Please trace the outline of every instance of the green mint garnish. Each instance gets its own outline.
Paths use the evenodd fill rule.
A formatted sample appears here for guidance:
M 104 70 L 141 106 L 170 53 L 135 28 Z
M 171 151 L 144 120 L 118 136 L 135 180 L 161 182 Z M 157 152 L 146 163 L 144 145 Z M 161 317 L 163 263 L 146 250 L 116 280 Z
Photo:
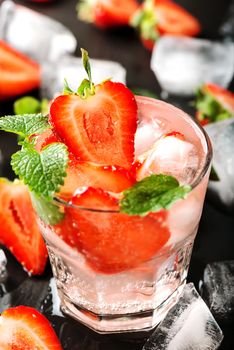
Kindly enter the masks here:
M 155 212 L 159 211 L 163 209 L 169 209 L 173 203 L 180 199 L 185 198 L 187 194 L 191 191 L 191 186 L 187 185 L 181 187 L 179 183 L 174 177 L 160 174 L 158 175 L 153 175 L 149 176 L 138 182 L 132 187 L 128 189 L 123 192 L 124 197 L 120 202 L 120 211 L 129 215 L 139 215 L 144 216 L 151 212 Z
M 26 138 L 34 134 L 40 133 L 50 128 L 50 126 L 48 122 L 48 117 L 42 114 L 28 114 L 24 115 L 17 115 L 1 117 L 0 120 L 0 130 L 2 130 L 20 135 L 21 137 Z
M 55 225 L 62 221 L 64 217 L 64 213 L 61 212 L 59 206 L 54 203 L 54 202 L 46 200 L 45 198 L 37 196 L 35 193 L 31 192 L 31 197 L 33 205 L 38 215 L 42 220 L 45 223 L 49 225 Z
M 223 120 L 232 117 L 231 113 L 222 106 L 212 95 L 207 92 L 204 92 L 202 88 L 197 91 L 196 96 L 196 100 L 195 104 L 196 108 L 200 113 L 199 116 L 199 120 L 202 120 L 207 119 L 211 122 L 215 122 Z
M 130 22 L 131 25 L 139 31 L 140 35 L 143 39 L 148 40 L 156 41 L 159 37 L 159 33 L 157 29 L 157 18 L 156 13 L 154 7 L 154 1 L 152 0 L 146 0 L 143 5 L 143 7 L 138 10 L 134 13 Z
M 11 165 L 14 171 L 25 184 L 28 185 L 29 189 L 39 196 L 42 196 L 46 199 L 51 200 L 54 194 L 59 191 L 60 186 L 64 184 L 64 178 L 66 175 L 66 170 L 68 162 L 68 154 L 67 147 L 61 143 L 53 143 L 47 146 L 39 153 L 35 150 L 31 144 L 25 142 L 21 150 L 12 155 Z

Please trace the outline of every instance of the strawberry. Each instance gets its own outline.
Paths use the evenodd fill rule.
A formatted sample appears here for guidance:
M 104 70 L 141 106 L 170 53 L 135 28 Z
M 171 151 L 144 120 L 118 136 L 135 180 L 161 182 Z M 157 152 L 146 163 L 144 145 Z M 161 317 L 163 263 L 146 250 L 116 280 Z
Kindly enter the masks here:
M 1 314 L 0 319 L 1 320 L 0 325 L 0 346 L 1 350 L 28 350 L 32 349 L 39 350 L 62 350 L 62 347 L 59 341 L 55 332 L 47 319 L 35 309 L 30 307 L 22 306 L 17 306 L 19 307 L 10 308 L 6 310 Z
M 232 117 L 234 114 L 234 93 L 231 92 L 217 85 L 209 83 L 210 84 L 205 84 L 197 91 L 196 106 L 197 110 L 196 114 L 196 118 L 202 126 L 206 125 L 211 122 L 214 122 L 226 119 Z
M 45 268 L 47 257 L 47 250 L 37 224 L 35 214 L 31 202 L 27 187 L 18 181 L 12 183 L 2 178 L 0 181 L 0 242 L 6 246 L 29 273 L 36 275 L 42 274 Z
M 82 209 L 66 208 L 66 214 L 69 218 L 68 222 L 73 229 L 72 243 L 81 253 L 85 255 L 86 260 L 91 267 L 101 273 L 116 273 L 136 267 L 154 257 L 169 239 L 170 233 L 166 225 L 167 211 L 161 211 L 144 217 L 136 216 L 130 216 L 126 214 L 118 212 L 118 201 L 107 193 L 100 189 L 95 189 L 90 187 L 81 194 L 73 197 L 71 203 L 76 206 L 95 209 L 99 211 L 90 211 Z M 104 209 L 108 212 L 99 212 Z M 71 234 L 71 229 L 68 233 Z
M 125 87 L 122 83 L 115 83 L 110 81 L 106 81 L 101 84 L 92 87 L 92 89 L 86 97 L 76 94 L 63 95 L 56 98 L 52 103 L 50 109 L 50 121 L 61 140 L 67 145 L 69 150 L 74 154 L 76 158 L 82 161 L 93 162 L 97 164 L 118 166 L 129 169 L 134 159 L 134 136 L 137 125 L 137 106 L 134 96 L 130 90 Z
M 26 56 L 20 53 L 5 43 L 4 41 L 0 40 L 0 68 L 1 72 L 0 77 L 0 100 L 2 100 L 17 96 L 25 93 L 33 89 L 37 88 L 40 84 L 40 68 L 38 64 L 34 62 Z
M 141 6 L 132 17 L 131 22 L 132 26 L 139 30 L 141 40 L 143 44 L 147 49 L 152 50 L 155 42 L 160 36 L 164 34 L 190 36 L 195 36 L 199 33 L 201 29 L 200 24 L 197 19 L 193 16 L 187 11 L 179 5 L 170 0 L 145 0 Z
M 66 199 L 71 198 L 76 189 L 86 186 L 86 187 L 91 186 L 97 188 L 101 188 L 107 191 L 114 192 L 118 193 L 129 187 L 131 187 L 135 181 L 134 173 L 117 166 L 102 166 L 94 164 L 94 163 L 78 161 L 71 152 L 69 155 L 69 165 L 67 169 L 67 175 L 65 179 L 65 182 L 61 189 L 59 194 L 62 198 Z M 54 142 L 61 142 L 58 136 L 51 130 L 47 130 L 41 134 L 36 136 L 36 148 L 39 152 L 46 146 Z
M 78 7 L 78 17 L 82 20 L 93 23 L 98 27 L 104 29 L 112 27 L 120 26 L 124 26 L 128 25 L 131 16 L 137 9 L 139 5 L 136 0 L 108 0 L 110 1 L 102 0 L 82 0 Z

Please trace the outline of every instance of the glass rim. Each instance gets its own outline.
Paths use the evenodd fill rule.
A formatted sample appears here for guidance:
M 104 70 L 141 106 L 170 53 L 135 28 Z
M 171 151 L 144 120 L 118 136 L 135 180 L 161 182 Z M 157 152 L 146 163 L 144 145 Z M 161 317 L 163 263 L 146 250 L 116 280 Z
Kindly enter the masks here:
M 159 101 L 161 105 L 162 104 L 172 107 L 184 113 L 184 115 L 194 123 L 201 133 L 204 138 L 207 150 L 205 157 L 204 163 L 201 170 L 200 170 L 199 174 L 195 179 L 190 185 L 193 191 L 197 186 L 198 186 L 206 174 L 210 166 L 212 158 L 213 153 L 212 146 L 210 139 L 207 133 L 197 120 L 179 108 L 173 105 L 158 99 L 153 98 L 144 96 L 136 96 L 136 99 L 140 99 L 148 101 Z M 119 210 L 110 210 L 93 208 L 89 208 L 72 204 L 63 199 L 58 197 L 54 197 L 54 202 L 65 207 L 91 212 L 108 213 L 114 213 L 125 214 Z M 83 186 L 81 187 L 88 188 L 88 186 L 87 186 Z

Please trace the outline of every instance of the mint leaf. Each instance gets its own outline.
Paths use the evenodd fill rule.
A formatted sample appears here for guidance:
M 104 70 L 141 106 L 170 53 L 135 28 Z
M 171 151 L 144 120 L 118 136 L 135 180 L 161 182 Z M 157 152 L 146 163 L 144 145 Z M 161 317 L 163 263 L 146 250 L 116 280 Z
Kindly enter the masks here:
M 140 215 L 144 216 L 151 212 L 155 212 L 159 211 L 163 209 L 169 209 L 173 203 L 180 199 L 185 198 L 187 194 L 191 189 L 191 187 L 187 185 L 185 186 L 180 186 L 178 181 L 174 177 L 160 174 L 158 175 L 152 175 L 145 178 L 128 189 L 123 192 L 124 197 L 120 202 L 120 211 L 125 213 L 129 215 Z
M 31 197 L 33 206 L 37 213 L 37 214 L 45 224 L 51 225 L 55 225 L 62 221 L 64 217 L 64 213 L 61 212 L 59 206 L 54 203 L 54 202 L 46 200 L 46 199 L 40 196 L 38 196 L 34 193 L 32 192 L 30 193 Z
M 36 98 L 28 96 L 23 97 L 15 101 L 14 106 L 14 113 L 17 114 L 21 115 L 24 114 L 32 114 L 39 113 L 41 110 L 41 104 Z
M 68 154 L 67 147 L 61 143 L 53 143 L 47 146 L 39 153 L 34 149 L 32 145 L 28 143 L 24 143 L 23 148 L 12 156 L 11 164 L 14 171 L 25 184 L 28 185 L 29 189 L 39 196 L 42 196 L 49 200 L 52 199 L 54 194 L 59 191 L 60 186 L 64 184 L 64 178 L 66 175 L 66 170 L 68 162 Z
M 0 130 L 4 130 L 5 131 L 14 133 L 19 135 L 24 138 L 28 137 L 36 133 L 40 133 L 44 131 L 49 128 L 50 128 L 50 126 L 48 122 L 48 117 L 41 114 L 28 114 L 24 115 L 17 115 L 1 117 L 0 120 Z

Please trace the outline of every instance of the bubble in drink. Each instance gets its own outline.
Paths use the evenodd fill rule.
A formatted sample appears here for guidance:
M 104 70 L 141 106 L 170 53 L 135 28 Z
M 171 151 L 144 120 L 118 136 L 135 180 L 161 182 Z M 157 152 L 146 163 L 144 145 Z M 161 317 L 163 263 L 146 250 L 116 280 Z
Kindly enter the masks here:
M 234 70 L 234 45 L 230 43 L 214 42 L 201 39 L 176 37 L 172 36 L 165 36 L 158 40 L 154 48 L 151 60 L 151 68 L 155 74 L 162 88 L 170 93 L 178 95 L 191 95 L 195 93 L 196 89 L 206 82 L 211 82 L 227 88 L 233 76 Z
M 190 283 L 185 286 L 182 294 L 178 302 L 168 313 L 165 318 L 156 329 L 143 348 L 143 350 L 214 350 L 218 348 L 223 338 L 222 332 L 207 306 L 197 292 L 193 284 Z
M 60 23 L 48 17 L 38 13 L 23 6 L 17 5 L 12 1 L 5 0 L 0 7 L 0 38 L 6 41 L 8 44 L 37 61 L 41 63 L 45 61 L 56 61 L 61 56 L 65 54 L 72 53 L 75 51 L 77 43 L 76 39 L 70 30 Z

